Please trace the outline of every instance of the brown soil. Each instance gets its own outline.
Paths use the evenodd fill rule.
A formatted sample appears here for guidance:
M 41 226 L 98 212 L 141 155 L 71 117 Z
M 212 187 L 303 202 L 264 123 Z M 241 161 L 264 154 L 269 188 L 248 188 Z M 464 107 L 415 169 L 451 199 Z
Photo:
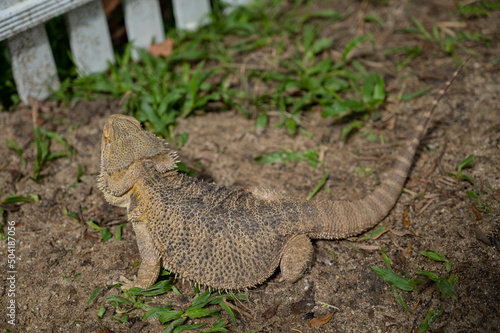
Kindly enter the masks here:
M 386 284 L 368 266 L 385 266 L 379 250 L 357 250 L 344 241 L 314 241 L 315 255 L 312 266 L 305 276 L 293 285 L 280 282 L 279 271 L 266 282 L 249 292 L 250 302 L 242 305 L 251 309 L 253 318 L 238 315 L 238 329 L 229 324 L 230 330 L 264 332 L 416 332 L 430 308 L 443 308 L 444 312 L 432 327 L 432 332 L 498 332 L 500 325 L 500 274 L 498 249 L 488 243 L 488 239 L 499 226 L 500 140 L 498 41 L 500 26 L 500 12 L 492 12 L 490 17 L 467 20 L 467 29 L 493 36 L 493 48 L 469 44 L 477 52 L 438 108 L 416 159 L 405 188 L 419 195 L 402 194 L 395 207 L 381 223 L 397 231 L 406 231 L 402 214 L 408 209 L 412 234 L 400 236 L 389 231 L 376 240 L 352 243 L 356 246 L 372 245 L 386 249 L 393 266 L 415 276 L 419 269 L 446 275 L 444 265 L 421 256 L 418 251 L 439 251 L 453 261 L 452 272 L 459 278 L 455 287 L 459 300 L 444 297 L 432 282 L 426 279 L 421 290 L 402 293 L 414 315 L 407 313 L 397 302 Z M 65 137 L 78 153 L 74 156 L 55 160 L 42 167 L 43 180 L 37 183 L 30 179 L 36 154 L 31 109 L 20 105 L 15 112 L 0 114 L 0 182 L 2 200 L 10 193 L 25 196 L 35 192 L 41 200 L 30 204 L 2 206 L 8 213 L 7 221 L 15 221 L 17 268 L 15 288 L 16 327 L 6 323 L 6 307 L 10 300 L 7 267 L 7 242 L 0 243 L 0 302 L 0 327 L 15 332 L 105 332 L 104 328 L 117 332 L 129 332 L 143 326 L 142 332 L 162 332 L 159 322 L 134 319 L 124 325 L 113 321 L 114 310 L 104 299 L 119 292 L 115 289 L 109 290 L 88 307 L 87 302 L 94 288 L 119 281 L 120 274 L 131 277 L 138 271 L 133 264 L 140 259 L 131 227 L 125 227 L 122 242 L 112 239 L 104 244 L 88 225 L 63 214 L 64 209 L 78 213 L 82 221 L 92 220 L 116 233 L 118 224 L 126 222 L 126 212 L 107 204 L 96 187 L 101 131 L 107 116 L 122 111 L 117 102 L 98 100 L 67 107 L 51 102 L 46 104 L 42 126 Z M 285 129 L 274 129 L 277 119 L 273 118 L 267 130 L 257 131 L 253 121 L 233 112 L 197 115 L 181 122 L 177 132 L 189 132 L 189 141 L 178 153 L 189 166 L 201 162 L 203 177 L 224 185 L 270 188 L 292 196 L 306 197 L 327 170 L 331 174 L 324 188 L 314 199 L 354 199 L 369 194 L 386 175 L 396 148 L 401 146 L 415 125 L 417 113 L 433 98 L 430 93 L 424 97 L 400 103 L 389 99 L 380 119 L 369 123 L 365 128 L 388 139 L 388 144 L 369 143 L 362 135 L 354 135 L 345 144 L 339 140 L 342 126 L 320 117 L 320 110 L 305 115 L 303 127 L 314 136 L 289 135 Z M 370 49 L 362 49 L 355 56 L 367 69 L 384 75 L 388 92 L 394 95 L 432 85 L 435 94 L 457 66 L 450 57 L 442 55 L 434 45 L 420 42 L 425 51 L 407 68 L 398 72 L 393 59 L 383 55 L 383 50 L 394 46 L 415 44 L 415 37 L 393 32 L 411 25 L 410 15 L 416 16 L 429 30 L 436 22 L 457 21 L 448 13 L 455 12 L 452 1 L 429 1 L 419 5 L 408 3 L 385 6 L 338 1 L 333 5 L 321 1 L 322 6 L 350 12 L 347 20 L 325 27 L 320 36 L 334 39 L 336 52 L 340 52 L 347 41 L 363 31 L 373 33 L 375 42 Z M 325 166 L 315 169 L 305 162 L 284 164 L 258 165 L 253 159 L 264 152 L 274 152 L 287 148 L 302 152 L 320 147 L 324 150 Z M 486 196 L 493 213 L 477 215 L 466 192 L 474 189 L 468 183 L 455 181 L 445 171 L 456 171 L 458 163 L 473 153 L 476 163 L 465 171 L 476 179 L 480 189 L 497 196 Z M 185 309 L 194 289 L 187 283 L 175 282 L 185 296 L 162 295 L 153 299 L 154 304 L 172 303 L 175 309 Z M 4 143 L 7 139 L 17 142 L 24 150 L 25 165 Z M 359 21 L 360 16 L 376 14 L 384 20 L 384 28 Z M 329 322 L 316 329 L 312 329 L 308 319 L 321 317 L 336 312 Z M 356 170 L 361 166 L 375 170 L 371 175 L 357 176 Z M 83 166 L 84 175 L 75 188 L 78 162 Z M 109 309 L 102 319 L 97 318 L 99 305 Z M 59 151 L 64 148 L 55 141 L 50 150 Z M 464 60 L 466 54 L 460 50 L 457 55 Z M 433 199 L 421 198 L 424 191 Z M 418 213 L 429 200 L 431 204 Z

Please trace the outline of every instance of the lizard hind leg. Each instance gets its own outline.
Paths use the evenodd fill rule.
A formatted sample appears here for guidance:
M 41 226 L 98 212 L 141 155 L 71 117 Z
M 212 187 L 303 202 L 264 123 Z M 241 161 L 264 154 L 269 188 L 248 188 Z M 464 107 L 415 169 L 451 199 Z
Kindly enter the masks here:
M 153 240 L 147 228 L 146 223 L 142 222 L 133 222 L 133 227 L 136 235 L 137 243 L 142 260 L 137 277 L 134 282 L 125 280 L 126 283 L 122 286 L 122 289 L 129 289 L 133 287 L 138 287 L 144 289 L 149 288 L 157 280 L 161 266 L 161 259 L 156 250 Z
M 303 274 L 312 259 L 313 249 L 310 239 L 307 235 L 302 234 L 291 238 L 287 241 L 283 250 L 280 265 L 281 272 L 283 277 L 287 282 L 292 283 L 296 282 Z

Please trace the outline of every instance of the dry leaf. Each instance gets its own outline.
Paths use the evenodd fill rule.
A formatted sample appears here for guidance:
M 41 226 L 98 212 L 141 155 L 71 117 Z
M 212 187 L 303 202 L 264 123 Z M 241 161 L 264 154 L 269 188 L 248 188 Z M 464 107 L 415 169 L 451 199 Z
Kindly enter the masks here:
M 498 201 L 500 201 L 500 189 L 498 190 L 497 190 L 493 193 L 493 197 Z
M 411 241 L 407 248 L 402 251 L 403 254 L 405 258 L 409 259 L 411 258 L 412 248 L 412 243 Z
M 404 210 L 403 221 L 404 225 L 408 227 L 409 225 L 410 227 L 410 218 L 408 213 L 408 209 L 406 209 Z
M 152 44 L 149 49 L 149 51 L 153 56 L 157 57 L 162 56 L 166 57 L 170 55 L 172 53 L 173 49 L 174 43 L 173 39 L 169 38 L 168 38 L 163 41 L 163 42 L 155 44 Z
M 314 318 L 310 320 L 310 323 L 311 327 L 315 328 L 324 325 L 329 322 L 330 318 L 331 319 L 335 312 L 333 312 L 321 318 Z
M 481 213 L 480 212 L 476 207 L 476 203 L 473 203 L 473 205 L 471 207 L 474 212 L 476 216 L 476 220 L 479 221 L 483 220 L 482 219 Z
M 265 319 L 268 319 L 272 317 L 276 314 L 278 308 L 281 303 L 281 300 L 278 300 L 277 302 L 266 310 L 264 312 L 262 315 Z
M 414 233 L 408 230 L 401 231 L 390 229 L 391 233 L 397 236 L 401 236 L 400 237 L 407 235 L 414 235 Z

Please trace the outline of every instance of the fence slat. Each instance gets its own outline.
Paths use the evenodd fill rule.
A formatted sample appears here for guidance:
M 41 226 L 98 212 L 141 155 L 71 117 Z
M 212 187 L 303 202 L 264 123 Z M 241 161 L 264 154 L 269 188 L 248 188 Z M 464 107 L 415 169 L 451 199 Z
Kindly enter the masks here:
M 50 88 L 54 89 L 58 89 L 60 85 L 54 60 L 45 29 L 43 25 L 39 25 L 16 35 L 7 40 L 7 44 L 12 66 L 14 79 L 16 83 L 18 94 L 23 102 L 28 103 L 28 95 L 41 101 L 50 95 Z
M 133 41 L 135 48 L 141 48 L 148 49 L 154 39 L 155 43 L 162 42 L 165 38 L 163 23 L 161 15 L 161 12 L 158 0 L 123 0 L 125 23 L 128 40 Z M 135 60 L 137 60 L 137 53 L 133 51 L 132 55 Z
M 246 5 L 247 4 L 251 2 L 253 0 L 225 0 L 224 2 L 229 5 L 234 6 Z
M 208 15 L 210 12 L 210 0 L 172 0 L 172 4 L 177 28 L 187 30 L 194 30 L 208 22 Z
M 68 12 L 66 16 L 68 31 L 73 58 L 80 75 L 83 75 L 105 71 L 108 66 L 108 61 L 114 62 L 114 57 L 112 45 L 108 27 L 101 0 L 94 0 L 94 1 Z
M 35 27 L 42 24 L 50 19 L 63 14 L 70 10 L 89 2 L 90 0 L 21 0 L 0 0 L 0 40 L 4 40 L 30 28 Z

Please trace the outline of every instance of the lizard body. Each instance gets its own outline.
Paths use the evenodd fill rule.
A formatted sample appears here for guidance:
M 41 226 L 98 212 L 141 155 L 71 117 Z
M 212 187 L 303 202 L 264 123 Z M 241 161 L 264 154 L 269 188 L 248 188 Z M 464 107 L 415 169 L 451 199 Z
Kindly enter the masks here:
M 458 73 L 459 69 L 423 114 L 408 144 L 397 157 L 389 178 L 383 181 L 370 195 L 355 201 L 304 200 L 279 196 L 275 193 L 255 190 L 250 192 L 239 188 L 230 188 L 200 181 L 179 173 L 175 169 L 178 157 L 161 139 L 142 129 L 139 121 L 132 117 L 121 115 L 111 115 L 104 126 L 101 148 L 101 170 L 98 180 L 98 185 L 107 201 L 114 205 L 127 208 L 129 219 L 133 224 L 142 261 L 137 278 L 134 282 L 127 282 L 122 288 L 140 287 L 147 288 L 157 280 L 161 265 L 182 277 L 203 285 L 218 289 L 242 289 L 254 286 L 264 281 L 280 266 L 283 277 L 289 282 L 294 282 L 301 277 L 311 258 L 313 249 L 310 239 L 340 239 L 359 234 L 374 226 L 389 213 L 399 197 L 412 163 L 415 153 L 436 105 Z

